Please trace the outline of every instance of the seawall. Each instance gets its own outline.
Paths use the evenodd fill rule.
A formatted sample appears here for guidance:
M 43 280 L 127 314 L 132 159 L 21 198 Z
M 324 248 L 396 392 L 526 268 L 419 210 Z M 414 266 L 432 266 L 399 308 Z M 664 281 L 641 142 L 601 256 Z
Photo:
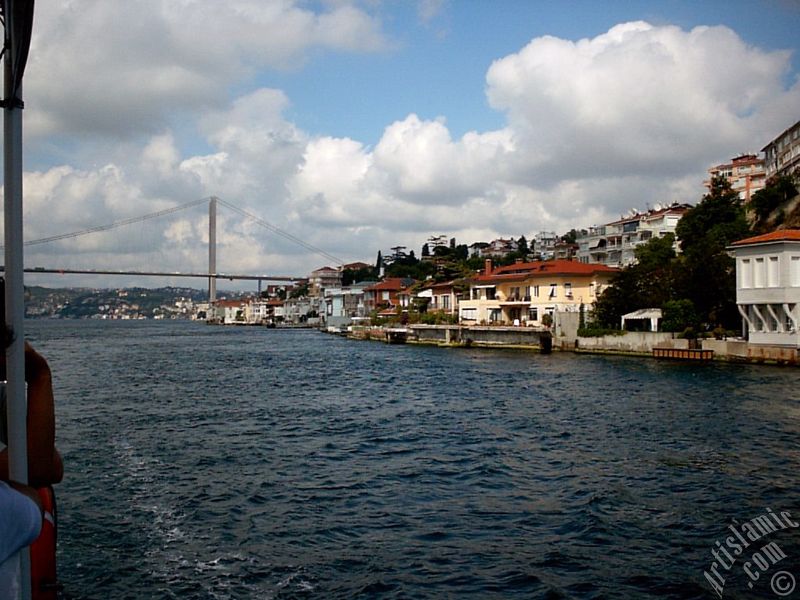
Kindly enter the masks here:
M 349 338 L 378 340 L 391 343 L 427 344 L 441 346 L 464 347 L 513 348 L 544 352 L 555 350 L 581 353 L 626 355 L 653 358 L 653 349 L 694 350 L 713 351 L 713 360 L 761 364 L 800 365 L 800 354 L 797 348 L 759 345 L 751 344 L 744 340 L 717 340 L 713 339 L 693 340 L 677 338 L 675 333 L 661 332 L 627 332 L 622 335 L 610 335 L 595 337 L 555 337 L 549 331 L 524 327 L 490 326 L 432 325 L 410 325 L 406 327 L 391 328 L 371 327 L 353 327 L 347 334 Z
M 526 327 L 435 325 L 412 325 L 407 328 L 409 332 L 407 341 L 413 343 L 443 345 L 489 347 L 510 347 L 530 349 L 548 352 L 552 346 L 550 332 Z

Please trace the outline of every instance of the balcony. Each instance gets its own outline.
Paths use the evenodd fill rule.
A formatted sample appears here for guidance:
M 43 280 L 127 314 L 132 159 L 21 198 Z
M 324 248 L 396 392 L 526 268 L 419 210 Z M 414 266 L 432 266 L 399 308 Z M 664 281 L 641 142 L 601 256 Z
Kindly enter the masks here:
M 531 297 L 529 296 L 511 295 L 500 301 L 500 306 L 516 306 L 529 305 L 531 301 Z

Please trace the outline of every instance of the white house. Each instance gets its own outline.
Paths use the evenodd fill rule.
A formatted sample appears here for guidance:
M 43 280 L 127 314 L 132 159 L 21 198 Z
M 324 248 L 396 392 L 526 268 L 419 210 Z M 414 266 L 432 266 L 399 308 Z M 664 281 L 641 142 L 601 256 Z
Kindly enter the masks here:
M 750 344 L 800 347 L 800 230 L 782 230 L 737 241 L 730 246 L 736 261 L 737 305 L 747 330 Z
M 249 324 L 259 324 L 265 322 L 269 315 L 269 306 L 267 300 L 251 298 L 245 306 L 245 321 Z

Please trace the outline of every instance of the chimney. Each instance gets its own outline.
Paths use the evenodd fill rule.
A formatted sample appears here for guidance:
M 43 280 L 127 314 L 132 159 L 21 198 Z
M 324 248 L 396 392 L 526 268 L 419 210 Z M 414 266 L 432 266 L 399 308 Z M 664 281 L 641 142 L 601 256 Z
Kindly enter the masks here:
M 492 258 L 487 258 L 485 261 L 485 265 L 484 274 L 487 275 L 491 275 L 493 270 L 492 262 Z

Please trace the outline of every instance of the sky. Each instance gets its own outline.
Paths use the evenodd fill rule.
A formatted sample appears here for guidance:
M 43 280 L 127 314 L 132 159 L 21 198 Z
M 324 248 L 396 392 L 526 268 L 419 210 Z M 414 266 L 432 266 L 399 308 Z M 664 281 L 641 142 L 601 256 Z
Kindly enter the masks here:
M 222 205 L 218 211 L 218 272 L 302 276 L 334 260 L 374 262 L 378 251 L 401 245 L 418 253 L 429 236 L 443 234 L 464 243 L 586 227 L 614 220 L 632 208 L 701 200 L 708 168 L 743 153 L 755 153 L 800 118 L 800 0 L 610 1 L 464 0 L 38 0 L 24 89 L 25 239 L 31 241 L 129 219 L 215 196 L 260 219 L 256 222 Z M 159 219 L 25 248 L 25 266 L 202 272 L 208 269 L 208 210 L 202 204 Z M 202 280 L 29 275 L 26 284 L 51 286 L 204 285 Z M 303 246 L 275 233 L 275 227 L 305 242 Z M 251 290 L 253 284 L 235 282 L 219 285 Z

